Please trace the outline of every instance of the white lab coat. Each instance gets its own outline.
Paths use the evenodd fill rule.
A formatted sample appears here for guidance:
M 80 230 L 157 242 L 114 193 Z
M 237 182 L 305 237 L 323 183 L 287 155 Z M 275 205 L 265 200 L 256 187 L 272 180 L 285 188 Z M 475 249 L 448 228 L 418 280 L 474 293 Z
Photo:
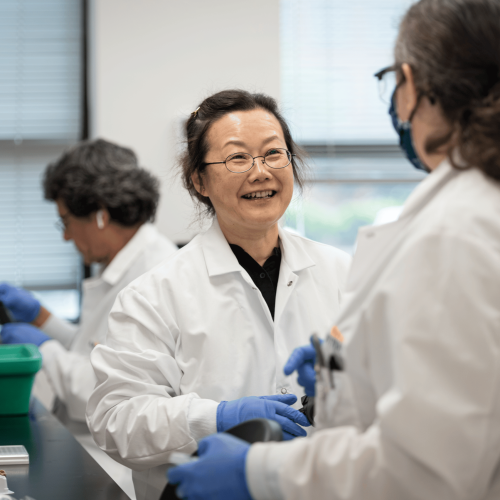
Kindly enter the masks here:
M 137 470 L 141 470 L 167 463 L 169 453 L 174 450 L 190 453 L 197 449 L 197 440 L 216 431 L 216 407 L 221 400 L 232 400 L 247 396 L 293 393 L 300 397 L 304 393 L 294 377 L 284 377 L 283 367 L 293 349 L 307 341 L 313 332 L 323 333 L 329 330 L 338 309 L 350 259 L 348 255 L 332 247 L 309 240 L 279 229 L 282 252 L 274 321 L 261 293 L 238 262 L 215 219 L 210 229 L 198 236 L 159 267 L 141 277 L 120 293 L 110 315 L 106 345 L 98 345 L 91 355 L 98 382 L 87 407 L 88 424 L 97 444 L 119 462 Z
M 500 496 L 500 185 L 476 169 L 457 171 L 444 161 L 411 195 L 398 222 L 361 230 L 337 326 L 346 338 L 345 355 L 347 379 L 341 378 L 339 409 L 352 405 L 353 422 L 360 426 L 347 425 L 318 431 L 311 438 L 280 444 L 257 444 L 248 454 L 247 475 L 254 499 L 400 500 L 498 500 Z
M 95 377 L 90 361 L 90 355 L 96 343 L 104 343 L 107 330 L 107 318 L 118 293 L 132 281 L 158 264 L 178 249 L 176 245 L 160 234 L 154 226 L 148 223 L 141 226 L 134 236 L 103 271 L 99 276 L 84 280 L 82 287 L 82 306 L 80 323 L 77 327 L 51 315 L 41 329 L 54 339 L 43 343 L 40 348 L 43 360 L 43 368 L 35 386 L 38 392 L 47 393 L 42 386 L 43 380 L 48 379 L 49 387 L 61 401 L 65 403 L 69 417 L 74 420 L 85 421 L 85 410 L 88 399 L 95 385 Z

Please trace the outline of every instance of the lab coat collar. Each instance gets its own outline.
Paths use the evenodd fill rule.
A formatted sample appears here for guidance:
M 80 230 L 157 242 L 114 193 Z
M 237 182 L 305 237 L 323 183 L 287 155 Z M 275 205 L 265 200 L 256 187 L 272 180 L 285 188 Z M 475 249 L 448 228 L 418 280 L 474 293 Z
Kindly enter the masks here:
M 239 272 L 243 269 L 240 265 L 230 247 L 221 229 L 216 217 L 214 217 L 212 225 L 202 236 L 202 248 L 209 276 L 215 276 L 233 272 Z
M 240 265 L 230 247 L 219 225 L 217 218 L 214 218 L 212 225 L 202 236 L 202 247 L 209 276 L 215 276 L 233 272 L 241 272 L 243 269 Z M 287 264 L 292 272 L 296 272 L 316 265 L 313 261 L 302 247 L 296 240 L 296 237 L 279 227 L 279 234 L 283 256 L 282 258 Z
M 443 186 L 453 177 L 460 172 L 454 168 L 446 158 L 444 161 L 421 182 L 409 197 L 406 202 L 399 218 L 401 221 L 406 219 L 417 212 L 430 201 Z
M 155 240 L 158 234 L 157 230 L 151 223 L 144 223 L 132 238 L 118 253 L 107 267 L 103 271 L 100 277 L 102 280 L 113 286 L 119 281 L 128 270 L 132 264 L 145 248 Z
M 348 277 L 345 292 L 349 292 L 358 289 L 368 290 L 367 286 L 372 276 L 377 276 L 377 269 L 387 265 L 386 258 L 392 254 L 386 251 L 389 245 L 397 247 L 405 237 L 405 229 L 409 227 L 411 222 L 419 213 L 440 191 L 454 176 L 458 175 L 459 171 L 453 168 L 446 159 L 425 179 L 421 182 L 409 197 L 398 220 L 390 223 L 377 226 L 365 226 L 358 230 L 357 246 L 352 267 Z M 373 256 L 380 256 L 379 260 Z
M 304 269 L 312 267 L 316 265 L 315 263 L 307 253 L 302 245 L 299 244 L 300 238 L 279 227 L 279 234 L 283 255 L 283 259 L 289 267 L 291 271 L 295 273 Z

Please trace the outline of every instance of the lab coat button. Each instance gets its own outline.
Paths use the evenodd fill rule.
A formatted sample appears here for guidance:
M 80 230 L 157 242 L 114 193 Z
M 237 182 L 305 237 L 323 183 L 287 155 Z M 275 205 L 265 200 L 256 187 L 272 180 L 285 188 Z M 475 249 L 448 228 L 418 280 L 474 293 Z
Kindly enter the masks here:
M 287 394 L 287 389 L 283 387 L 282 389 L 281 387 L 281 394 Z
M 293 281 L 289 281 L 287 284 L 288 287 L 292 285 L 293 283 Z

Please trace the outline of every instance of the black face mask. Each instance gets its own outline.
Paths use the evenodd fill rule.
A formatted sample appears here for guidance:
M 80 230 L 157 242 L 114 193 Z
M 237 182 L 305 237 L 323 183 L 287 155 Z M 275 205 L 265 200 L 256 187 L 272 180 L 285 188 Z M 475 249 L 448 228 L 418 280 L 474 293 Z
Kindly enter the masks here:
M 413 165 L 416 169 L 424 171 L 428 173 L 430 170 L 420 159 L 417 154 L 413 144 L 411 125 L 411 121 L 402 122 L 397 115 L 395 100 L 396 88 L 391 96 L 391 104 L 389 109 L 389 113 L 391 117 L 393 126 L 400 138 L 400 146 L 407 158 Z

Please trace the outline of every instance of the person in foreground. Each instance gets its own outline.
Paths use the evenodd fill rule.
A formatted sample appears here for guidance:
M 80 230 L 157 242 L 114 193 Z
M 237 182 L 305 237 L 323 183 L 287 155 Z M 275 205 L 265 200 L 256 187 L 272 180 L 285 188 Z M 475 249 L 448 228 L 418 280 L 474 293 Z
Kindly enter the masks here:
M 386 71 L 397 71 L 397 85 L 391 110 L 404 149 L 414 165 L 432 172 L 409 198 L 398 221 L 387 225 L 362 229 L 336 326 L 344 336 L 345 372 L 334 372 L 335 390 L 323 375 L 316 383 L 316 419 L 318 431 L 308 438 L 287 443 L 261 443 L 250 446 L 227 435 L 213 435 L 199 442 L 199 460 L 170 470 L 168 476 L 178 487 L 178 496 L 187 499 L 277 500 L 282 499 L 403 500 L 492 500 L 500 498 L 500 73 L 500 3 L 496 0 L 422 0 L 411 7 L 402 21 L 395 51 L 395 65 L 377 74 L 381 79 Z M 309 382 L 313 381 L 314 350 L 308 345 L 295 351 L 286 367 L 287 372 L 309 366 Z M 331 342 L 327 339 L 320 348 L 324 355 Z
M 44 187 L 46 199 L 56 202 L 65 240 L 73 240 L 87 265 L 94 263 L 102 264 L 99 275 L 82 281 L 83 292 L 81 316 L 78 325 L 71 324 L 50 313 L 28 292 L 5 283 L 0 283 L 0 299 L 20 323 L 11 323 L 3 326 L 1 334 L 3 343 L 32 343 L 39 346 L 43 361 L 43 369 L 35 383 L 35 393 L 43 394 L 47 402 L 47 388 L 43 386 L 41 375 L 48 379 L 50 394 L 56 396 L 65 407 L 64 418 L 85 422 L 85 410 L 88 398 L 95 385 L 95 378 L 90 361 L 90 354 L 95 345 L 105 341 L 108 314 L 119 291 L 136 278 L 159 263 L 178 248 L 148 223 L 154 219 L 159 197 L 157 180 L 145 170 L 138 166 L 135 154 L 128 149 L 100 139 L 80 143 L 65 153 L 45 170 Z
M 252 418 L 265 417 L 274 419 L 281 424 L 286 439 L 305 435 L 308 421 L 296 408 L 303 391 L 295 380 L 284 375 L 283 366 L 294 348 L 306 341 L 312 332 L 328 332 L 338 309 L 350 259 L 348 255 L 332 247 L 315 242 L 281 229 L 278 224 L 291 200 L 295 181 L 300 187 L 304 176 L 298 150 L 274 100 L 268 96 L 228 89 L 204 100 L 186 122 L 187 150 L 182 160 L 184 185 L 213 219 L 212 225 L 159 267 L 134 282 L 119 295 L 111 313 L 106 345 L 98 345 L 91 356 L 98 382 L 87 409 L 89 426 L 98 445 L 117 460 L 137 470 L 166 465 L 171 451 L 194 452 L 199 439 Z

